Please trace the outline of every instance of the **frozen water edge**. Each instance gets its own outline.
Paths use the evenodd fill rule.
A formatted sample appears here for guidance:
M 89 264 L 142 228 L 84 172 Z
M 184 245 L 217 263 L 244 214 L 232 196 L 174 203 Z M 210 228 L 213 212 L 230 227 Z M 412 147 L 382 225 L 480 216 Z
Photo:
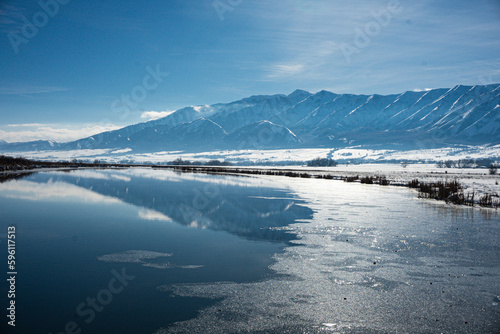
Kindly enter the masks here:
M 411 164 L 404 168 L 399 164 L 360 164 L 358 165 L 339 165 L 336 167 L 306 167 L 302 166 L 292 167 L 261 167 L 261 168 L 273 170 L 295 170 L 298 172 L 306 172 L 312 175 L 330 175 L 340 178 L 359 176 L 359 178 L 384 176 L 393 184 L 405 185 L 414 179 L 424 182 L 449 181 L 456 180 L 465 187 L 464 192 L 475 192 L 478 194 L 500 194 L 500 174 L 494 175 L 489 175 L 488 169 L 474 168 L 438 168 L 433 164 Z M 251 169 L 259 167 L 233 167 L 240 169 Z
M 283 253 L 274 255 L 276 261 L 272 268 L 278 276 L 258 282 L 241 284 L 226 282 L 188 285 L 184 284 L 157 287 L 163 291 L 169 291 L 178 296 L 224 299 L 212 307 L 202 310 L 197 318 L 176 324 L 168 329 L 160 329 L 156 333 L 200 332 L 213 333 L 252 332 L 271 332 L 308 333 L 327 332 L 350 333 L 411 333 L 446 332 L 489 333 L 499 328 L 500 309 L 493 303 L 500 290 L 499 223 L 497 211 L 454 207 L 418 200 L 410 190 L 402 188 L 371 187 L 366 185 L 311 179 L 272 178 L 278 182 L 283 182 L 315 211 L 313 220 L 290 225 L 289 229 L 298 236 L 295 247 L 287 247 Z

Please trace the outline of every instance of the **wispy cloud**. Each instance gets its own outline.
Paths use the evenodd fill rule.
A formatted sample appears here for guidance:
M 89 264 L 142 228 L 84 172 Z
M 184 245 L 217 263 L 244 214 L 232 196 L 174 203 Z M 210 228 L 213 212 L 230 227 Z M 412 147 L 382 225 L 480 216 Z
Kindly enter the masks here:
M 9 124 L 2 126 L 4 130 L 0 129 L 0 139 L 9 142 L 22 142 L 40 140 L 53 140 L 59 142 L 66 142 L 90 136 L 103 132 L 119 129 L 120 127 L 112 124 L 96 125 L 88 125 L 77 128 L 70 126 L 65 127 L 61 125 L 32 123 L 33 124 Z M 12 128 L 16 128 L 16 130 L 9 130 Z
M 19 33 L 23 24 L 21 19 L 26 9 L 20 6 L 16 6 L 7 4 L 3 2 L 0 6 L 0 31 L 5 32 L 14 32 Z
M 305 64 L 301 64 L 295 63 L 297 64 L 290 63 L 292 64 L 278 64 L 271 66 L 266 66 L 268 73 L 265 77 L 270 79 L 287 77 L 300 74 L 304 71 L 305 67 Z
M 311 81 L 331 81 L 339 68 L 347 66 L 339 45 L 343 43 L 352 43 L 357 26 L 363 28 L 366 23 L 374 20 L 371 13 L 386 8 L 388 3 L 383 1 L 366 2 L 353 4 L 319 0 L 312 5 L 310 1 L 296 0 L 288 0 L 292 6 L 285 7 L 281 3 L 279 12 L 283 12 L 283 15 L 277 18 L 270 14 L 279 11 L 267 8 L 268 14 L 263 14 L 260 23 L 262 27 L 263 34 L 262 38 L 264 43 L 272 43 L 274 47 L 270 49 L 279 60 L 270 65 L 263 66 L 263 81 L 279 81 L 288 79 L 292 76 L 297 79 Z
M 152 120 L 154 120 L 162 118 L 167 116 L 171 114 L 176 111 L 146 111 L 141 113 L 141 119 Z
M 268 45 L 269 62 L 256 66 L 261 74 L 261 80 L 286 85 L 290 80 L 299 81 L 302 87 L 312 90 L 318 88 L 325 89 L 330 86 L 342 84 L 353 92 L 387 93 L 398 92 L 393 86 L 409 89 L 416 87 L 449 86 L 460 83 L 477 83 L 478 75 L 495 70 L 494 66 L 487 67 L 476 62 L 478 58 L 487 59 L 493 62 L 499 59 L 491 50 L 498 49 L 498 38 L 491 33 L 500 27 L 500 21 L 491 20 L 492 2 L 455 6 L 450 0 L 439 3 L 425 0 L 417 3 L 401 1 L 397 11 L 388 16 L 391 4 L 398 3 L 384 0 L 343 2 L 318 0 L 313 2 L 304 0 L 287 0 L 292 6 L 284 6 L 281 1 L 255 9 L 259 26 L 258 37 L 261 44 Z M 347 61 L 342 46 L 348 45 L 356 49 Z M 453 69 L 454 76 L 443 72 Z M 387 80 L 381 82 L 381 75 Z
M 34 123 L 27 123 L 23 124 L 8 124 L 5 126 L 10 127 L 36 127 L 45 126 L 48 124 Z
M 51 86 L 26 86 L 24 87 L 0 87 L 0 95 L 21 95 L 38 94 L 58 92 L 64 91 L 68 91 L 68 89 L 63 87 Z

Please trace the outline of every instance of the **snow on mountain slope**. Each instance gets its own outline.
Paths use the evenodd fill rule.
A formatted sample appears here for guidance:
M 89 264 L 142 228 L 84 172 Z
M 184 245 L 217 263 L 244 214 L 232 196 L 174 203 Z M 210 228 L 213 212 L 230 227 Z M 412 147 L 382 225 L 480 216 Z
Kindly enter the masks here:
M 233 108 L 224 108 L 220 111 L 209 118 L 219 124 L 230 133 L 244 126 L 263 120 L 269 120 L 275 115 L 293 106 L 292 103 L 288 97 L 284 95 L 275 95 L 273 96 L 257 96 L 242 100 L 242 102 L 239 109 Z
M 312 126 L 316 130 L 320 130 L 328 127 L 336 132 L 344 131 L 346 129 L 354 129 L 366 126 L 366 124 L 373 125 L 371 120 L 380 118 L 379 111 L 384 109 L 388 104 L 394 100 L 394 96 L 382 97 L 378 95 L 369 96 L 363 95 L 355 95 L 345 94 L 339 96 L 333 101 L 324 105 L 318 109 L 319 120 L 316 116 L 304 122 L 297 123 L 295 127 L 305 127 Z M 329 114 L 323 118 L 322 115 L 329 112 Z
M 288 99 L 289 99 L 291 104 L 294 105 L 299 104 L 297 103 L 301 102 L 306 99 L 312 95 L 311 93 L 303 90 L 297 89 L 292 93 L 288 95 Z
M 183 123 L 173 127 L 166 125 L 151 127 L 146 128 L 130 137 L 130 143 L 129 147 L 133 148 L 137 151 L 151 151 L 152 147 L 154 151 L 174 150 L 185 150 L 194 147 L 201 149 L 206 148 L 214 148 L 219 146 L 220 142 L 228 133 L 218 124 L 210 120 L 204 118 L 200 118 L 188 123 Z M 207 139 L 203 142 L 199 142 L 200 138 Z M 147 146 L 146 150 L 142 149 Z
M 301 101 L 292 107 L 285 110 L 279 113 L 272 118 L 271 117 L 271 121 L 286 126 L 292 126 L 309 114 L 312 113 L 324 104 L 331 101 L 335 99 L 339 95 L 326 91 L 320 91 L 319 93 L 312 95 Z
M 224 140 L 224 147 L 235 149 L 262 149 L 286 147 L 296 147 L 300 142 L 299 138 L 289 129 L 283 126 L 275 124 L 269 121 L 260 121 L 255 123 L 247 125 L 228 135 Z
M 257 145 L 261 147 L 300 148 L 341 147 L 346 145 L 399 146 L 407 148 L 421 148 L 424 141 L 428 147 L 444 147 L 456 144 L 500 144 L 500 84 L 481 86 L 456 86 L 450 89 L 444 88 L 390 95 L 370 95 L 336 94 L 325 90 L 314 94 L 299 89 L 287 96 L 282 94 L 253 96 L 235 102 L 214 104 L 210 106 L 193 106 L 181 109 L 161 119 L 133 125 L 117 130 L 103 133 L 71 142 L 61 144 L 45 141 L 22 143 L 0 143 L 0 151 L 100 149 L 119 149 L 130 148 L 143 152 L 169 149 L 180 150 L 221 149 Z M 268 132 L 273 134 L 274 141 L 259 139 L 259 133 Z

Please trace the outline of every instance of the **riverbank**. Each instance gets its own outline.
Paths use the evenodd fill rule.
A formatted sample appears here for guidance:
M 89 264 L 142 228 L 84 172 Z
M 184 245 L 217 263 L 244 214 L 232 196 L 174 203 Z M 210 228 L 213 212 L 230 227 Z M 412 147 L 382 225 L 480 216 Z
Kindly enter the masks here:
M 141 167 L 161 169 L 170 169 L 182 172 L 224 174 L 281 176 L 295 178 L 310 178 L 360 183 L 387 186 L 409 187 L 418 190 L 420 197 L 440 200 L 451 203 L 472 206 L 476 205 L 495 208 L 500 207 L 500 175 L 490 175 L 487 169 L 471 168 L 467 169 L 447 168 L 438 168 L 433 165 L 417 164 L 403 166 L 396 164 L 376 164 L 342 165 L 334 167 L 280 166 L 273 167 L 265 166 L 213 166 L 132 164 L 87 163 L 75 161 L 69 162 L 58 162 L 36 161 L 23 158 L 15 158 L 0 156 L 0 183 L 10 179 L 22 177 L 22 174 L 48 170 L 65 170 L 95 168 L 126 168 Z

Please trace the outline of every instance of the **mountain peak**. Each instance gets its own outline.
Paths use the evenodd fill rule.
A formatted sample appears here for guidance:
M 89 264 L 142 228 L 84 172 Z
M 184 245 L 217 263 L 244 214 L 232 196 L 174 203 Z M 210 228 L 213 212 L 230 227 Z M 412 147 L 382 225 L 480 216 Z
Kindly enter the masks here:
M 322 90 L 313 95 L 314 96 L 320 98 L 328 98 L 336 96 L 338 96 L 338 94 L 325 90 Z
M 312 95 L 313 94 L 309 92 L 304 90 L 297 89 L 292 93 L 287 96 L 290 101 L 292 105 L 296 104 L 304 100 Z
M 299 95 L 313 95 L 309 92 L 304 90 L 298 89 L 295 90 L 295 91 L 288 95 L 288 97 L 291 97 Z

